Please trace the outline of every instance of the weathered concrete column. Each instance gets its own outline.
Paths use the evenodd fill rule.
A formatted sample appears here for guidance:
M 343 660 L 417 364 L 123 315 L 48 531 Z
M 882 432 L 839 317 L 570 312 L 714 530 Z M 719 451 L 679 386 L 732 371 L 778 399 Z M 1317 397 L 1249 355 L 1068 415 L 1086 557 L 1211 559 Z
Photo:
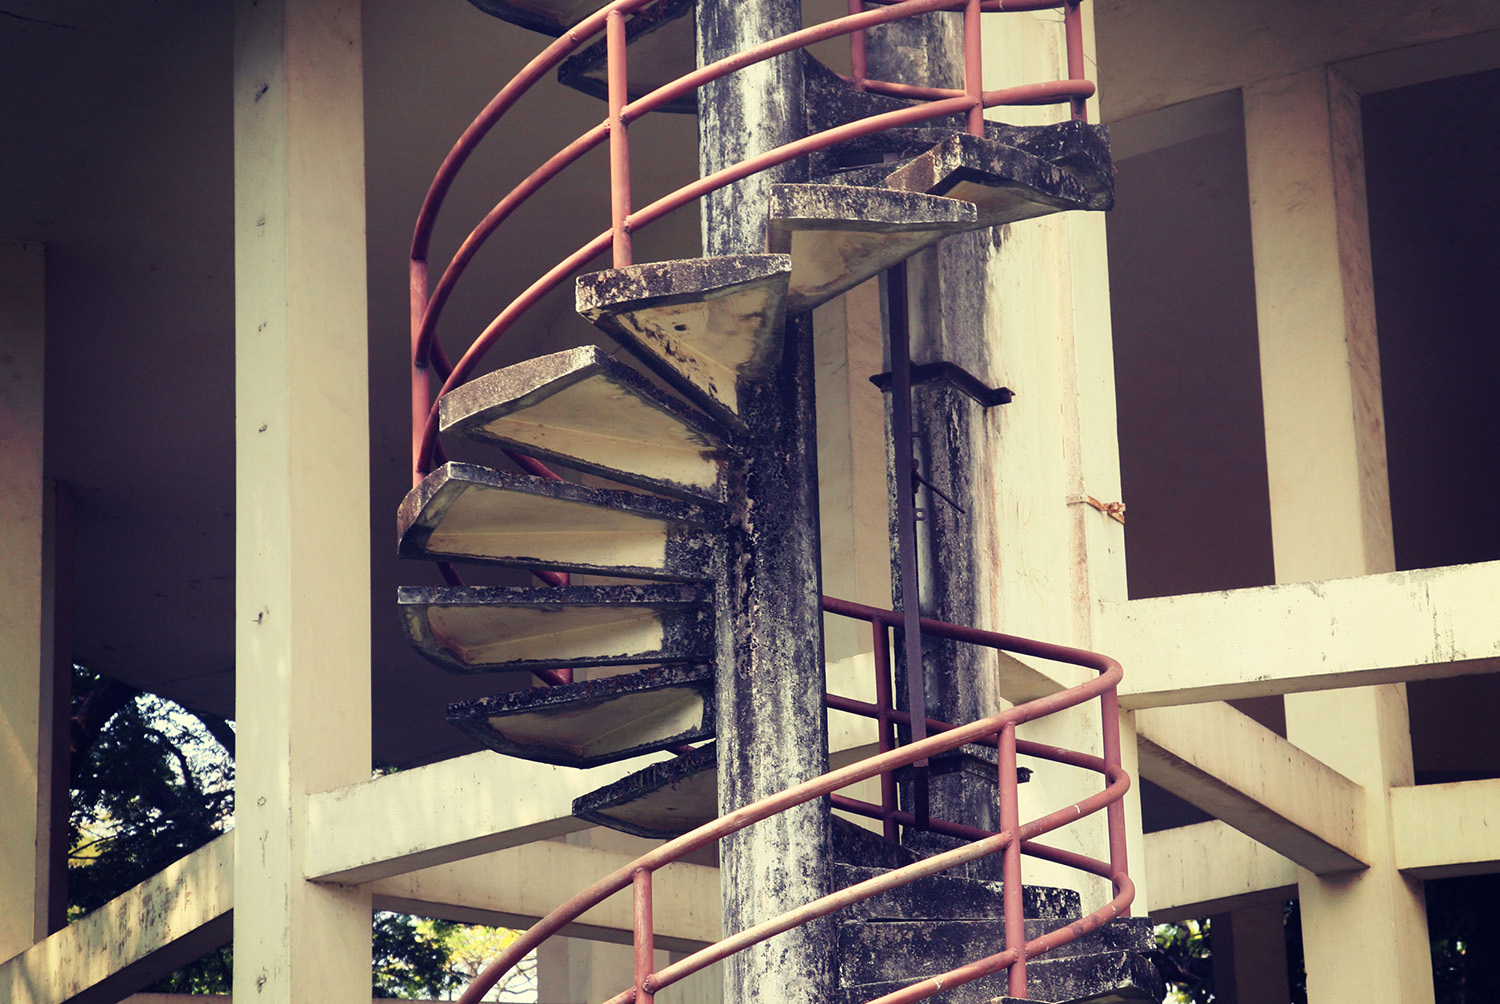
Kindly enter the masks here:
M 813 359 L 810 314 L 787 317 L 780 357 L 746 394 L 742 413 L 749 430 L 748 447 L 729 473 L 732 510 L 725 571 L 716 594 L 721 651 L 717 687 L 720 811 L 728 811 L 827 771 L 822 630 Z M 725 932 L 737 931 L 816 898 L 828 891 L 830 852 L 826 806 L 817 800 L 739 832 L 720 845 Z M 790 55 L 746 69 L 700 91 L 700 165 L 706 174 L 802 136 L 805 124 L 800 56 Z M 748 1003 L 827 999 L 833 991 L 830 942 L 824 921 L 795 930 L 732 957 L 724 968 L 725 999 Z M 709 255 L 764 252 L 769 184 L 800 179 L 797 166 L 790 165 L 746 179 L 703 201 L 704 251 Z M 698 56 L 701 65 L 799 28 L 801 4 L 790 0 L 749 5 L 731 0 L 703 0 L 697 6 Z
M 1279 583 L 1387 572 L 1394 565 L 1365 197 L 1358 96 L 1342 78 L 1321 68 L 1246 88 L 1244 98 L 1267 453 L 1276 576 Z M 1309 999 L 1317 1004 L 1385 999 L 1418 1002 L 1434 999 L 1421 883 L 1408 880 L 1395 868 L 1387 802 L 1390 785 L 1411 785 L 1413 772 L 1404 685 L 1286 696 L 1288 738 L 1366 788 L 1371 864 L 1362 872 L 1325 876 L 1299 871 Z M 1348 952 L 1349 944 L 1369 944 L 1371 952 Z
M 370 893 L 359 888 L 312 884 L 304 879 L 306 795 L 370 777 L 369 562 L 364 175 L 360 7 L 346 0 L 238 0 L 235 31 L 236 444 L 236 717 L 238 722 L 234 931 L 236 1000 L 367 1004 L 370 994 Z
M 0 961 L 16 955 L 47 935 L 49 894 L 52 668 L 50 618 L 44 586 L 47 562 L 44 536 L 47 496 L 43 470 L 44 330 L 44 251 L 40 244 L 0 241 L 0 526 L 5 527 L 6 543 L 0 554 L 0 676 L 0 804 L 6 808 L 0 812 Z

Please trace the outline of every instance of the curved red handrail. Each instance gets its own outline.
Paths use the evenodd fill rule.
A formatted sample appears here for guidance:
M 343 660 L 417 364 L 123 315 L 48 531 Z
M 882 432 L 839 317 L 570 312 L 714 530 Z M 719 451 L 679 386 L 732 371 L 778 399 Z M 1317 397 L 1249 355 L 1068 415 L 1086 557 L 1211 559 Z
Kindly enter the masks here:
M 459 997 L 460 1004 L 476 1004 L 500 978 L 542 942 L 608 897 L 633 885 L 646 899 L 646 928 L 637 932 L 637 958 L 650 958 L 649 896 L 650 874 L 700 848 L 766 818 L 819 797 L 834 795 L 840 789 L 997 734 L 1001 752 L 1002 832 L 972 831 L 973 843 L 851 886 L 721 940 L 656 973 L 637 971 L 636 984 L 606 1003 L 620 1004 L 649 995 L 737 951 L 884 891 L 980 857 L 1002 852 L 1008 855 L 1005 880 L 1007 916 L 1022 922 L 1019 854 L 1028 853 L 1109 878 L 1116 893 L 1108 904 L 1070 925 L 1026 942 L 1023 928 L 1007 929 L 1008 949 L 886 996 L 871 1004 L 907 1004 L 1003 969 L 1010 969 L 1012 996 L 1025 995 L 1024 960 L 1077 938 L 1127 912 L 1135 894 L 1125 863 L 1121 801 L 1131 781 L 1120 765 L 1118 711 L 1113 697 L 1124 671 L 1114 659 L 1084 650 L 924 619 L 924 633 L 1093 669 L 1100 675 L 1086 682 L 965 725 L 950 726 L 924 740 L 834 770 L 726 814 L 660 846 L 596 882 L 541 919 L 496 958 Z M 1014 815 L 1016 752 L 1103 773 L 1107 787 L 1081 800 L 1021 825 Z M 1015 739 L 1016 726 L 1077 706 L 1096 697 L 1101 699 L 1104 753 L 1102 757 Z M 1103 808 L 1109 816 L 1109 861 L 1035 843 L 1033 839 Z M 825 597 L 824 610 L 873 622 L 901 623 L 901 613 Z
M 629 234 L 676 208 L 747 175 L 857 136 L 959 112 L 968 114 L 970 131 L 982 130 L 982 109 L 1004 104 L 1072 103 L 1077 116 L 1094 86 L 1083 79 L 1081 27 L 1076 0 L 889 0 L 866 10 L 806 28 L 727 57 L 662 86 L 632 102 L 621 104 L 626 79 L 622 43 L 611 45 L 612 114 L 537 167 L 474 227 L 450 260 L 435 286 L 429 284 L 428 257 L 435 221 L 457 174 L 477 146 L 522 95 L 572 53 L 614 23 L 616 42 L 623 38 L 622 18 L 656 0 L 612 0 L 549 45 L 510 80 L 456 141 L 433 179 L 419 211 L 410 251 L 413 477 L 418 483 L 433 465 L 439 400 L 465 379 L 485 353 L 516 319 L 601 249 L 596 237 L 524 290 L 479 335 L 456 365 L 450 365 L 434 332 L 453 289 L 482 246 L 503 222 L 551 179 L 635 119 L 728 74 L 758 62 L 844 34 L 858 40 L 869 27 L 934 11 L 965 10 L 967 24 L 982 11 L 1009 12 L 1066 7 L 1069 80 L 989 91 L 979 90 L 977 29 L 966 30 L 964 91 L 924 88 L 862 78 L 862 59 L 857 87 L 933 102 L 943 110 L 907 109 L 909 116 L 892 113 L 820 133 L 699 180 L 635 213 L 629 212 L 628 159 L 620 142 L 611 157 L 613 220 L 607 243 L 629 259 Z M 444 384 L 433 398 L 428 372 L 435 369 Z

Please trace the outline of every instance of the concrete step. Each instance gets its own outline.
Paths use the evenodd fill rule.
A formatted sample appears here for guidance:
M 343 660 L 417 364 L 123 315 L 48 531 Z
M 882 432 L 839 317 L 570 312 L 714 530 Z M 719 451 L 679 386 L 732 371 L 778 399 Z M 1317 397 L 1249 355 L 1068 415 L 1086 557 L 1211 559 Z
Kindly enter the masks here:
M 1072 167 L 1067 168 L 1021 148 L 993 139 L 960 133 L 951 136 L 888 175 L 885 185 L 899 191 L 922 192 L 965 200 L 976 204 L 983 225 L 999 225 L 1066 210 L 1106 210 L 1113 205 L 1112 185 L 1104 188 L 1086 183 Z
M 710 420 L 595 346 L 586 346 L 527 360 L 464 384 L 441 400 L 441 429 L 592 473 L 601 477 L 688 500 L 718 501 L 724 434 Z
M 920 918 L 962 921 L 991 921 L 1003 916 L 1003 887 L 1001 883 L 980 881 L 944 875 L 917 880 L 904 887 L 880 894 L 841 912 L 840 916 L 850 921 L 902 921 Z M 1026 886 L 1023 890 L 1023 912 L 1026 917 L 1056 925 L 1079 917 L 1079 897 L 1075 891 L 1041 886 Z M 836 887 L 841 888 L 876 877 L 887 870 L 834 863 L 834 880 Z
M 695 50 L 694 0 L 661 0 L 628 17 L 626 24 L 629 99 L 634 100 L 693 71 L 696 67 Z M 607 100 L 606 43 L 602 38 L 562 63 L 558 72 L 558 82 L 597 97 Z M 696 94 L 690 93 L 662 107 L 663 111 L 691 114 L 696 112 Z
M 577 310 L 714 418 L 738 431 L 745 427 L 740 415 L 744 394 L 766 371 L 780 349 L 791 261 L 788 255 L 770 254 L 687 259 L 638 265 L 582 275 L 577 280 Z
M 710 660 L 714 654 L 712 597 L 710 591 L 693 585 L 574 586 L 558 588 L 504 587 L 400 587 L 397 599 L 409 641 L 428 659 L 454 673 L 521 671 L 560 667 L 611 666 Z
M 793 261 L 786 309 L 792 311 L 809 310 L 870 278 L 950 234 L 979 227 L 976 207 L 961 201 L 916 193 L 838 185 L 784 184 L 771 186 L 769 244 L 772 252 L 788 254 Z
M 1027 961 L 1027 1004 L 1119 1004 L 1162 1001 L 1166 987 L 1147 953 L 1135 951 L 1103 951 L 1070 956 L 1047 956 Z M 1024 1004 L 1008 996 L 1007 976 L 1004 970 L 928 998 L 938 1004 Z M 843 1004 L 861 1004 L 902 988 L 926 977 L 916 970 L 908 978 L 839 988 Z M 974 961 L 1000 949 L 972 944 L 964 961 Z
M 451 462 L 435 470 L 403 500 L 398 515 L 398 553 L 404 557 L 478 562 L 523 567 L 540 567 L 617 576 L 699 581 L 708 579 L 711 536 L 722 523 L 715 510 L 677 500 L 625 491 L 608 490 L 498 471 L 475 465 Z
M 569 28 L 602 6 L 602 0 L 470 0 L 474 7 L 494 17 L 525 28 L 555 37 L 561 35 Z
M 587 767 L 605 764 L 712 737 L 714 729 L 714 674 L 710 663 L 662 667 L 580 683 L 534 688 L 449 704 L 448 721 L 489 749 L 519 758 L 564 766 Z
M 718 817 L 716 745 L 707 744 L 683 756 L 658 762 L 604 787 L 575 799 L 572 806 L 573 815 L 588 822 L 650 839 L 666 839 L 684 834 Z

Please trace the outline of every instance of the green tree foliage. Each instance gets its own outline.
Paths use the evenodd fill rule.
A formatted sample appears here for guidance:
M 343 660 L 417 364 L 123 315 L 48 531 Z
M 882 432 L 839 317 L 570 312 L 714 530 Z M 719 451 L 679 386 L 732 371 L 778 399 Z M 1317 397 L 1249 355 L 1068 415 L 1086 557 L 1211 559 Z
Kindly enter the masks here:
M 136 690 L 75 665 L 70 729 L 71 735 L 68 887 L 69 917 L 73 920 L 99 907 L 229 829 L 233 824 L 234 730 L 230 723 Z M 449 999 L 516 936 L 515 932 L 379 912 L 373 919 L 372 997 Z M 230 994 L 232 986 L 233 953 L 226 945 L 151 986 L 151 991 L 194 994 Z M 535 1000 L 534 959 L 510 978 L 490 1000 Z

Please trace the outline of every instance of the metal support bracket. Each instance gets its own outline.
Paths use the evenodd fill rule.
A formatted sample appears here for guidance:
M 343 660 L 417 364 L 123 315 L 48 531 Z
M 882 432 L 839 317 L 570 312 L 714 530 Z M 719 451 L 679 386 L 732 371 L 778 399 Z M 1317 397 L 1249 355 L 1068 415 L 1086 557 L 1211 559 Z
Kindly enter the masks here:
M 946 382 L 987 409 L 996 405 L 1007 404 L 1013 400 L 1014 392 L 1006 387 L 990 388 L 971 373 L 954 363 L 945 361 L 910 365 L 911 386 L 937 381 Z M 891 391 L 893 384 L 893 373 L 887 372 L 870 377 L 870 382 L 883 391 Z

